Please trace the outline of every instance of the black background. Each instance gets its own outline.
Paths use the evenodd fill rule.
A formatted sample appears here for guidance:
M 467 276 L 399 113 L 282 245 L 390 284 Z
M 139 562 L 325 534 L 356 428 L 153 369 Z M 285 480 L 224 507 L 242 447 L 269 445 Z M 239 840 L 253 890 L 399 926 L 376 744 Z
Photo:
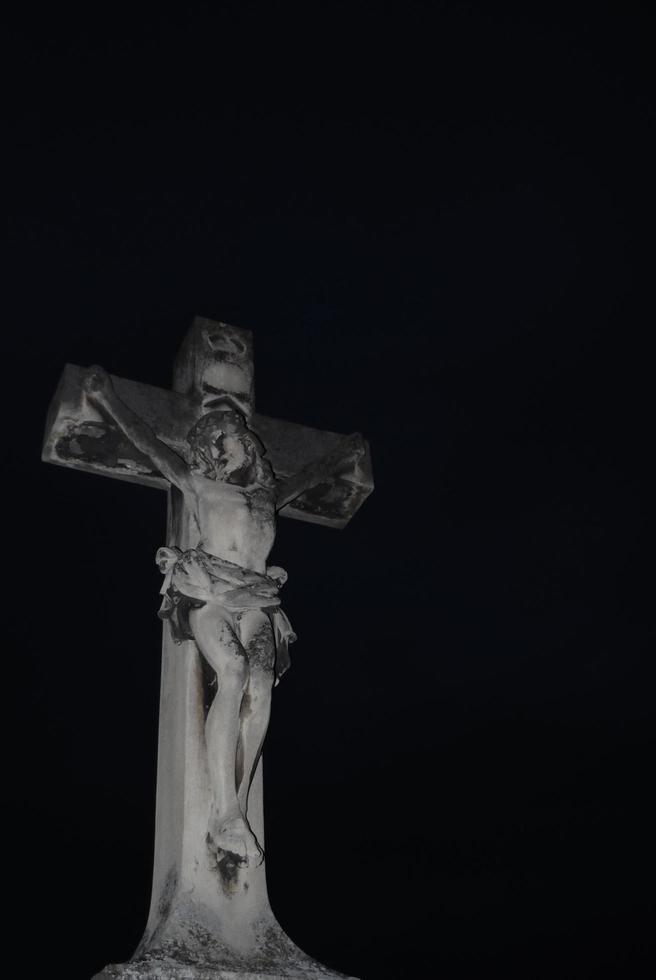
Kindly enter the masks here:
M 25 950 L 25 976 L 60 974 L 74 980 L 131 955 L 146 921 L 152 858 L 160 633 L 155 549 L 164 541 L 165 494 L 39 463 L 44 416 L 64 362 L 101 364 L 115 374 L 169 387 L 173 358 L 194 313 L 225 320 L 255 331 L 257 406 L 264 413 L 342 432 L 362 430 L 372 444 L 377 489 L 344 532 L 282 520 L 273 557 L 290 571 L 285 605 L 299 634 L 291 671 L 277 690 L 266 753 L 267 864 L 272 905 L 289 934 L 319 960 L 366 979 L 429 977 L 638 977 L 649 974 L 654 950 L 651 791 L 654 735 L 653 523 L 653 365 L 647 350 L 653 323 L 653 24 L 645 5 L 548 3 L 260 4 L 244 2 L 187 6 L 100 4 L 12 13 L 4 38 L 9 217 L 4 334 L 8 483 L 18 488 L 17 502 L 5 508 L 7 699 L 12 725 L 4 777 L 21 835 L 4 842 L 20 873 L 8 892 Z

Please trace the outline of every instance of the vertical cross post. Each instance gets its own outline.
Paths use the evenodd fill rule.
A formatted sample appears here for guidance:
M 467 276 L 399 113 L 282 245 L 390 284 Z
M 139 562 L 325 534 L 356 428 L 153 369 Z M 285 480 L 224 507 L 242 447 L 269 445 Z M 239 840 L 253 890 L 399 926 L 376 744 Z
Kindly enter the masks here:
M 284 936 L 269 907 L 264 866 L 243 868 L 226 858 L 218 863 L 206 843 L 210 798 L 205 737 L 205 681 L 201 655 L 192 639 L 176 645 L 169 627 L 164 627 L 160 708 L 154 876 L 149 919 L 137 956 L 176 957 L 183 947 L 191 960 L 213 961 L 238 969 L 241 957 L 247 962 L 273 941 L 277 945 Z M 213 401 L 228 390 L 250 417 L 253 411 L 253 347 L 250 332 L 197 318 L 181 349 L 174 368 L 173 389 L 199 407 L 200 413 L 211 409 Z M 197 545 L 197 535 L 181 493 L 173 487 L 169 490 L 167 545 L 184 551 Z M 256 837 L 263 843 L 262 765 L 260 761 L 250 794 L 248 817 Z

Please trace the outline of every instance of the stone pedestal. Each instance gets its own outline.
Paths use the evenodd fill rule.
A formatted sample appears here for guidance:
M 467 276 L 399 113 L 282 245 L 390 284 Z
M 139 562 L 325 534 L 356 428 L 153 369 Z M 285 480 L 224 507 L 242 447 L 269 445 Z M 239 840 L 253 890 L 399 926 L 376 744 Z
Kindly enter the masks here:
M 220 968 L 214 969 L 191 966 L 182 966 L 173 960 L 154 960 L 134 962 L 122 965 L 111 965 L 95 976 L 92 980 L 304 980 L 304 978 L 315 978 L 315 980 L 356 980 L 340 973 L 329 972 L 324 969 L 306 969 L 301 972 L 268 972 L 245 970 L 238 971 Z

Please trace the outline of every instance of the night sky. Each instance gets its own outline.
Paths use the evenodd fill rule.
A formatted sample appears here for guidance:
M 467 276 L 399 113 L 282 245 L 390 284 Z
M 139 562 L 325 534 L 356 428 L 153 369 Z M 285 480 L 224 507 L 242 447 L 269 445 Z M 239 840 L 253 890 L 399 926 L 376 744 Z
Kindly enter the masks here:
M 155 550 L 164 543 L 166 499 L 163 492 L 40 463 L 45 413 L 65 362 L 101 364 L 114 374 L 169 388 L 174 356 L 195 314 L 250 328 L 255 338 L 257 410 L 266 414 L 340 432 L 362 431 L 372 446 L 376 490 L 343 532 L 282 519 L 272 559 L 289 570 L 284 605 L 298 633 L 291 670 L 277 689 L 265 756 L 267 863 L 271 904 L 288 934 L 312 956 L 365 980 L 384 978 L 640 978 L 654 958 L 653 776 L 654 702 L 653 358 L 654 171 L 653 22 L 646 4 L 455 2 L 261 4 L 243 1 L 197 5 L 95 4 L 14 11 L 3 34 L 8 240 L 5 261 L 6 482 L 17 495 L 5 512 L 10 737 L 5 743 L 5 787 L 19 827 L 4 848 L 18 875 L 6 892 L 17 918 L 6 942 L 25 941 L 23 977 L 57 976 L 79 980 L 132 954 L 146 923 L 152 866 L 161 628 Z

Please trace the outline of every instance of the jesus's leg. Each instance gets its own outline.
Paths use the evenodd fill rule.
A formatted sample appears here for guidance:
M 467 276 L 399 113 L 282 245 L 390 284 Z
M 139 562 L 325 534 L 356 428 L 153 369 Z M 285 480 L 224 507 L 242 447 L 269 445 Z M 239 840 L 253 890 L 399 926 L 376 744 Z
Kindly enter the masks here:
M 272 627 L 268 615 L 258 610 L 252 610 L 242 614 L 240 621 L 240 638 L 248 660 L 249 668 L 248 683 L 242 704 L 241 717 L 241 738 L 239 748 L 239 759 L 238 796 L 242 812 L 247 815 L 248 796 L 250 787 L 261 753 L 269 721 L 274 673 L 275 649 Z
M 218 607 L 208 604 L 201 608 L 190 611 L 189 622 L 199 649 L 217 675 L 217 690 L 207 716 L 205 728 L 209 774 L 214 797 L 209 826 L 209 841 L 215 849 L 236 854 L 242 862 L 257 864 L 261 862 L 262 853 L 244 817 L 237 797 L 236 778 L 236 759 L 240 728 L 240 714 L 249 674 L 248 664 L 243 648 L 235 634 L 230 621 Z

